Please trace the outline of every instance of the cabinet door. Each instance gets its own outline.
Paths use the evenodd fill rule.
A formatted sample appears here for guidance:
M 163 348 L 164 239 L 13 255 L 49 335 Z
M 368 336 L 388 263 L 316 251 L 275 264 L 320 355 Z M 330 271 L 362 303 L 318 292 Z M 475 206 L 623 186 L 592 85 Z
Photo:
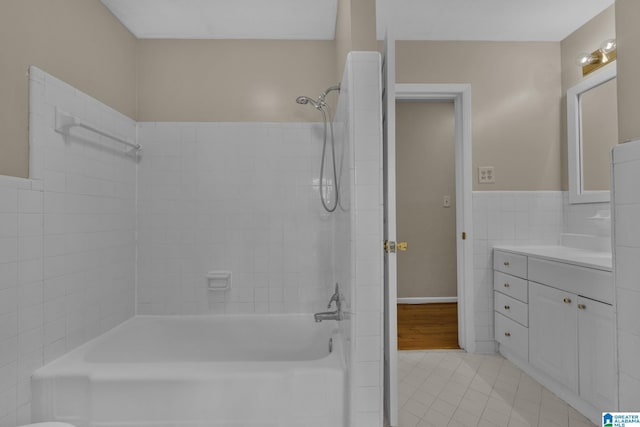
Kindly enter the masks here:
M 578 297 L 573 294 L 529 281 L 529 357 L 530 363 L 554 379 L 578 394 L 578 333 L 576 301 Z
M 615 323 L 613 308 L 609 305 L 584 298 L 578 297 L 579 364 L 580 396 L 591 403 L 599 411 L 613 411 L 617 409 L 616 365 L 614 345 Z

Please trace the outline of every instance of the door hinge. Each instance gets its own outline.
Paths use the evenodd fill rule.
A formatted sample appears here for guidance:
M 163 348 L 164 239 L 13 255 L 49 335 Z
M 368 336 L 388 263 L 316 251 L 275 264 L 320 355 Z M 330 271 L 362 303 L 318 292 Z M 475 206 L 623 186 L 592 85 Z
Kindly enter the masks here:
M 462 232 L 462 240 L 466 240 L 467 235 L 466 232 Z

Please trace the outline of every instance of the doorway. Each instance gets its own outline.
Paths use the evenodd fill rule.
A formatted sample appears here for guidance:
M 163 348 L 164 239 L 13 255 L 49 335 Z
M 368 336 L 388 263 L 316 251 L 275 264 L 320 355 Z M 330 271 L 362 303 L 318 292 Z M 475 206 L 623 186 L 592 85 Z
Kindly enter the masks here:
M 456 223 L 455 124 L 454 104 L 452 100 L 434 100 L 430 101 L 396 101 L 396 223 L 398 240 L 408 240 L 408 251 L 399 254 L 397 262 L 397 294 L 398 350 L 458 349 Z
M 387 38 L 385 42 L 383 69 L 383 80 L 385 87 L 383 94 L 383 154 L 384 240 L 395 245 L 396 237 L 396 100 L 417 101 L 452 100 L 454 104 L 455 125 L 456 229 L 458 320 L 458 341 L 459 347 L 469 352 L 475 352 L 473 268 L 472 221 L 471 102 L 471 84 L 395 84 L 394 63 L 394 45 L 392 39 Z M 396 427 L 398 422 L 397 309 L 397 277 L 396 252 L 389 250 L 384 253 L 384 305 L 385 309 L 384 330 L 384 408 L 385 416 L 390 426 Z

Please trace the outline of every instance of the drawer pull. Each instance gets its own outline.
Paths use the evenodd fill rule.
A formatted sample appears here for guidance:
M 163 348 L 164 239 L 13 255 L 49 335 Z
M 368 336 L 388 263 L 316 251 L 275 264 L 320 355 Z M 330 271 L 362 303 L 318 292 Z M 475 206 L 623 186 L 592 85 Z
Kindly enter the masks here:
M 504 287 L 506 288 L 510 288 L 510 284 L 508 283 L 504 283 Z
M 506 332 L 503 334 L 507 337 L 510 337 L 511 335 L 511 333 L 510 332 Z
M 583 310 L 587 309 L 586 308 L 586 305 L 584 304 L 578 304 L 578 309 Z
M 509 305 L 505 305 L 504 308 L 506 310 L 510 310 L 510 306 Z
M 507 261 L 504 261 L 503 264 L 503 265 L 507 267 L 511 264 Z
M 564 303 L 567 304 L 571 304 L 572 300 L 570 298 L 566 297 L 563 300 Z

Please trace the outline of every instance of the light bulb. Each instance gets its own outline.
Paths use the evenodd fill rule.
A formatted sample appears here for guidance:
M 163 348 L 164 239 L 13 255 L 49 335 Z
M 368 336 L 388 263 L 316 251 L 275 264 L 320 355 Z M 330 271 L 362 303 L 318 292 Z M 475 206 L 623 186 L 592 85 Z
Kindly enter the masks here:
M 576 59 L 576 64 L 580 66 L 584 66 L 594 62 L 595 58 L 590 54 L 585 52 L 582 52 Z
M 616 49 L 616 40 L 614 39 L 609 39 L 604 41 L 601 45 L 600 50 L 602 53 L 607 54 L 611 52 Z

